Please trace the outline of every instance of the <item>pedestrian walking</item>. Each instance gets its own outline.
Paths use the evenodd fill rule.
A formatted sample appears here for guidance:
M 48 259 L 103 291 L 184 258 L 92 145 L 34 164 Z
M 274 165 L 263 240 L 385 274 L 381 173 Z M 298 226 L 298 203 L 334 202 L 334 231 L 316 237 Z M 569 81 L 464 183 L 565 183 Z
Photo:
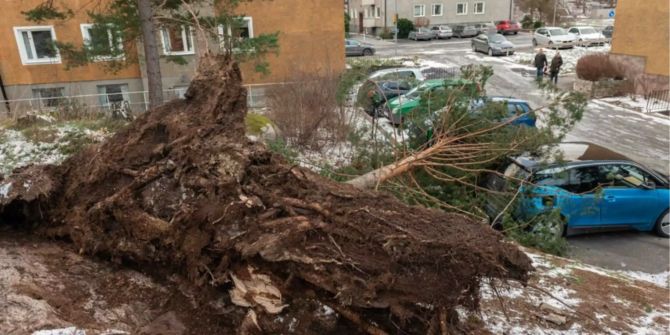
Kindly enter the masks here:
M 539 81 L 543 80 L 542 79 L 548 63 L 546 56 L 544 53 L 543 49 L 539 49 L 538 53 L 535 55 L 534 64 L 536 68 L 536 79 Z
M 550 67 L 550 82 L 553 82 L 555 86 L 556 84 L 557 86 L 558 75 L 560 71 L 561 66 L 563 65 L 563 61 L 559 51 L 557 51 L 555 55 L 552 59 Z

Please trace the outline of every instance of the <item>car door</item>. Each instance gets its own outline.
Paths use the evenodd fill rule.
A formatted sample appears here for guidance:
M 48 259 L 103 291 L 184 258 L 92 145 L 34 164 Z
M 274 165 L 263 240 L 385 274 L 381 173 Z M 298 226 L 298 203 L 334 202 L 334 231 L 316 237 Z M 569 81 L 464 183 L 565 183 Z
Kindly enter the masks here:
M 645 183 L 654 182 L 654 178 L 642 170 L 635 166 L 628 164 L 620 163 L 622 164 L 607 164 L 600 167 L 603 180 L 603 187 L 601 207 L 601 221 L 602 225 L 617 225 L 646 226 L 655 221 L 661 210 L 659 204 L 660 199 L 656 189 L 647 187 Z
M 537 39 L 538 44 L 544 45 L 548 44 L 549 40 L 548 31 L 545 29 L 539 29 L 538 32 L 536 40 Z
M 602 198 L 600 194 L 599 181 L 600 179 L 598 166 L 583 166 L 581 167 L 575 167 L 568 170 L 568 183 L 562 187 L 570 193 L 566 198 L 561 212 L 568 219 L 568 226 L 581 228 L 599 226 L 601 222 L 600 214 L 601 210 L 600 203 Z

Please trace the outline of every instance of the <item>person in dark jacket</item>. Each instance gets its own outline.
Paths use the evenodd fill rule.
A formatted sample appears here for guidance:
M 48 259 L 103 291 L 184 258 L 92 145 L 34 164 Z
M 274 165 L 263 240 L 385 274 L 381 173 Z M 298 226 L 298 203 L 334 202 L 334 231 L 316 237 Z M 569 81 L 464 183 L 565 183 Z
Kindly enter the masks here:
M 535 55 L 534 64 L 537 70 L 536 75 L 537 80 L 541 80 L 543 77 L 546 68 L 548 64 L 548 62 L 546 56 L 543 51 L 543 49 L 539 49 L 538 53 Z
M 553 82 L 555 86 L 556 84 L 557 86 L 558 75 L 560 71 L 561 66 L 563 65 L 563 61 L 559 51 L 557 51 L 555 55 L 552 59 L 550 67 L 550 82 Z

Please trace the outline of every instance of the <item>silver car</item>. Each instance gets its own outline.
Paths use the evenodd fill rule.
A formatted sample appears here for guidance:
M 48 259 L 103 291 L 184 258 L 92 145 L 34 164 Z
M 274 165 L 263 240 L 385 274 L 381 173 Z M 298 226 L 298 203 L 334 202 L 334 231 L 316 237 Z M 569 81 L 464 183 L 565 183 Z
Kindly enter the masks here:
M 453 32 L 451 28 L 448 26 L 443 25 L 441 26 L 435 26 L 430 29 L 436 34 L 436 38 L 441 39 L 449 39 L 453 36 Z
M 409 33 L 408 38 L 416 41 L 421 40 L 431 40 L 436 38 L 437 34 L 433 31 L 426 28 L 419 28 Z
M 573 27 L 569 28 L 568 32 L 574 36 L 578 44 L 584 46 L 599 45 L 603 45 L 607 42 L 607 38 L 600 32 L 596 31 L 593 27 L 587 26 L 582 26 L 580 27 Z
M 565 29 L 558 27 L 545 27 L 537 29 L 534 33 L 532 42 L 533 46 L 545 46 L 549 48 L 554 48 L 558 49 L 563 48 L 573 48 L 577 42 L 574 36 L 566 31 Z
M 455 25 L 452 29 L 455 37 L 463 38 L 464 37 L 470 37 L 477 36 L 478 34 L 478 30 L 472 25 Z
M 375 49 L 372 45 L 363 43 L 352 39 L 345 39 L 345 52 L 346 56 L 370 56 L 375 53 Z
M 510 55 L 514 53 L 515 46 L 504 37 L 503 35 L 495 33 L 491 33 L 489 34 L 481 34 L 471 40 L 472 51 L 476 52 L 479 51 L 487 53 L 489 56 L 502 55 Z

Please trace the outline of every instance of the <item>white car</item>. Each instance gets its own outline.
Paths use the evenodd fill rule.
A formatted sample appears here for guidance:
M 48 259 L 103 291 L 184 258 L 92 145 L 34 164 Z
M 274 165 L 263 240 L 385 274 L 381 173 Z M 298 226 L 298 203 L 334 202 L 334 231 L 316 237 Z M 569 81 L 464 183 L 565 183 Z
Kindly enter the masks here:
M 568 32 L 574 36 L 578 44 L 584 46 L 599 45 L 603 45 L 607 42 L 607 38 L 600 32 L 596 31 L 593 27 L 587 26 L 581 26 L 579 27 L 572 27 L 568 29 Z
M 426 66 L 422 67 L 408 67 L 384 69 L 375 72 L 368 77 L 369 80 L 382 81 L 393 80 L 418 81 L 420 82 L 429 79 L 443 79 L 453 77 L 458 75 L 458 68 L 430 66 Z
M 440 25 L 442 26 L 435 26 L 431 28 L 432 31 L 436 33 L 436 37 L 439 39 L 449 39 L 453 36 L 453 32 L 451 28 L 450 27 L 445 25 Z
M 570 48 L 574 47 L 577 43 L 575 36 L 569 33 L 565 29 L 558 27 L 544 27 L 536 29 L 534 33 L 532 42 L 534 46 L 545 46 L 549 48 Z

